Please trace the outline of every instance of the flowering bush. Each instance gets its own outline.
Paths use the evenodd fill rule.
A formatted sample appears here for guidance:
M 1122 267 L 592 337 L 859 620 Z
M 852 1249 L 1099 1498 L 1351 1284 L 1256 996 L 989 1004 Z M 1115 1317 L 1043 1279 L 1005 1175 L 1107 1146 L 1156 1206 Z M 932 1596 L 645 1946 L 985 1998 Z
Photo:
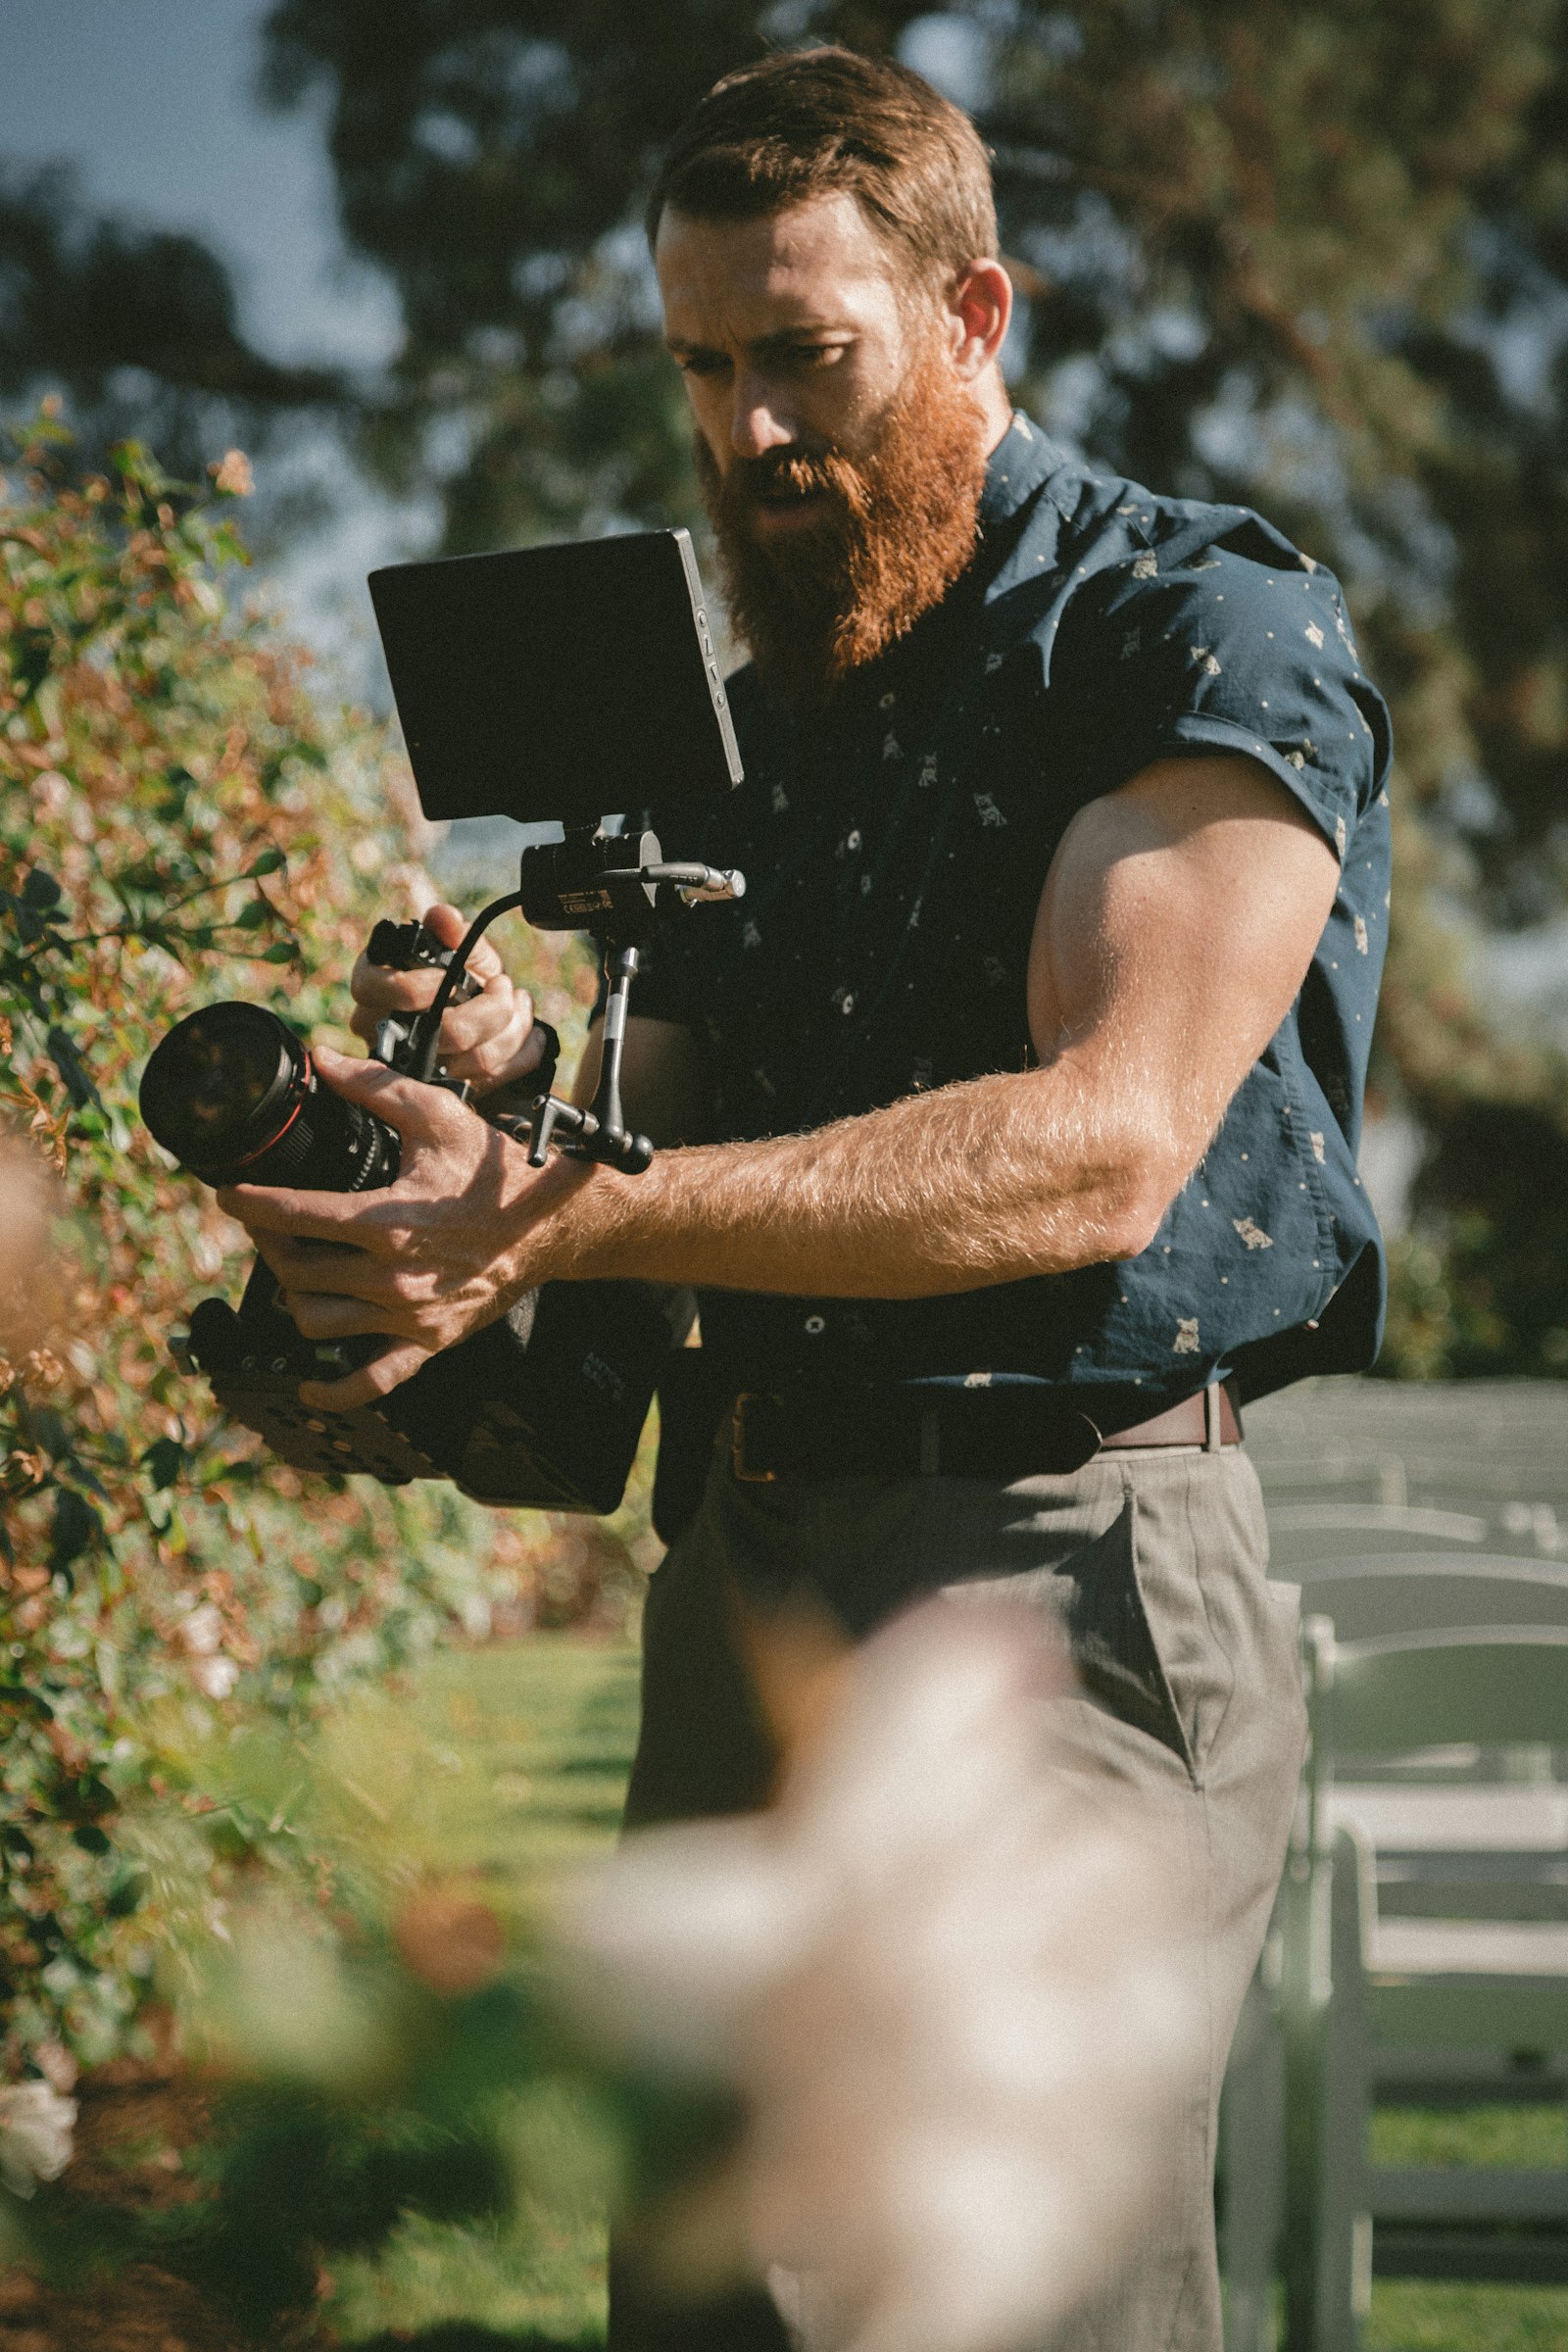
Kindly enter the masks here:
M 171 483 L 136 446 L 118 450 L 110 476 L 72 481 L 65 428 L 45 414 L 17 450 L 21 472 L 0 495 L 0 1035 L 7 1051 L 0 1122 L 13 1138 L 0 1171 L 0 1496 L 5 1508 L 0 1569 L 0 2079 L 61 2044 L 97 2057 L 118 2040 L 147 1968 L 146 1875 L 116 1850 L 115 1818 L 133 1791 L 169 1789 L 199 1817 L 211 1801 L 179 1781 L 193 1719 L 249 1703 L 292 1720 L 349 1678 L 389 1669 L 452 1625 L 481 1635 L 497 1600 L 580 1606 L 603 1573 L 605 1540 L 487 1514 L 439 1484 L 402 1490 L 302 1477 L 271 1460 L 171 1362 L 169 1343 L 194 1298 L 220 1280 L 235 1290 L 243 1238 L 205 1190 L 172 1169 L 135 1117 L 134 1089 L 148 1051 L 171 1022 L 210 997 L 244 996 L 309 1030 L 342 1017 L 347 969 L 377 913 L 405 914 L 431 895 L 410 854 L 407 787 L 382 731 L 360 713 L 325 717 L 304 690 L 301 655 L 226 605 L 222 581 L 243 555 L 227 515 L 249 473 L 234 452 L 203 491 Z M 579 1016 L 592 983 L 577 947 L 533 939 L 527 977 L 549 1018 Z M 216 1871 L 244 1861 L 244 1832 L 218 1811 L 207 1822 Z M 43 1295 L 49 1214 L 55 1213 L 56 1315 Z

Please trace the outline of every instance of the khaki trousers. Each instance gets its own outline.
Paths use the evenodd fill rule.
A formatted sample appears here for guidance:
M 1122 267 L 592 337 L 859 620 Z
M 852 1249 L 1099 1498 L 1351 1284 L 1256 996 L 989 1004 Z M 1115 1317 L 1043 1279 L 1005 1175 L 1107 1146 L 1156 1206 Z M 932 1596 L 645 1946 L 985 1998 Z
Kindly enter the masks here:
M 1233 2032 L 1261 1945 L 1283 1861 L 1304 1743 L 1295 1590 L 1266 1580 L 1267 1534 L 1257 1480 L 1243 1447 L 1111 1450 L 1071 1475 L 1028 1477 L 1005 1486 L 947 1477 L 737 1484 L 717 1455 L 699 1513 L 652 1578 L 645 1618 L 642 1731 L 625 1808 L 628 1827 L 752 1810 L 765 1801 L 776 1762 L 733 1641 L 734 1593 L 762 1610 L 805 1594 L 859 1638 L 916 1599 L 941 1590 L 997 1591 L 1045 1610 L 1069 1643 L 1086 1694 L 1060 1703 L 1086 1761 L 1135 1786 L 1167 1813 L 1190 1910 L 1190 1947 L 1208 2025 L 1206 2055 L 1186 2088 L 1184 2148 L 1141 2235 L 1137 2259 L 1050 2342 L 1049 2352 L 1219 2352 L 1222 2333 L 1213 2219 L 1213 2174 L 1219 2090 Z M 610 2352 L 782 2352 L 789 2339 L 770 2302 L 759 2291 L 701 2312 L 661 2310 L 623 2264 L 612 2262 Z

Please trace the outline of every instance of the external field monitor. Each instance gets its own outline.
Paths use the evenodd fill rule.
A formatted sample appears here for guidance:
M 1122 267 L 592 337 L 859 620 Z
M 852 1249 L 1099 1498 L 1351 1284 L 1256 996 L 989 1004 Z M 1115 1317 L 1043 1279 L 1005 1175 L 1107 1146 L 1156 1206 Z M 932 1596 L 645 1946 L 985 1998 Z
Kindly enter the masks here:
M 422 810 L 432 820 L 490 815 L 575 826 L 649 807 L 722 796 L 741 780 L 742 767 L 689 534 L 683 528 L 400 564 L 377 569 L 368 582 Z

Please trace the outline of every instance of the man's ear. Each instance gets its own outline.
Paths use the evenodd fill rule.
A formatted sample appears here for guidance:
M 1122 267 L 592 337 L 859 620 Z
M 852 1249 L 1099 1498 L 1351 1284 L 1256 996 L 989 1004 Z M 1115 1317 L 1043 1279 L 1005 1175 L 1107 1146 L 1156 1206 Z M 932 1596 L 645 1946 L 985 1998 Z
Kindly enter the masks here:
M 956 278 L 949 305 L 953 357 L 960 374 L 972 380 L 1000 356 L 1011 317 L 1013 292 L 1008 272 L 998 260 L 982 259 L 969 264 Z

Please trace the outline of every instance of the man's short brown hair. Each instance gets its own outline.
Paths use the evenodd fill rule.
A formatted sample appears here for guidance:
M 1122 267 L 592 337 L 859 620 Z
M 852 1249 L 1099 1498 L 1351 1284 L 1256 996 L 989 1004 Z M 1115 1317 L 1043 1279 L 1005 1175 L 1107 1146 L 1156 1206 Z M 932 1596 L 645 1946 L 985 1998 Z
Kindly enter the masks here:
M 834 46 L 776 54 L 725 76 L 701 100 L 672 141 L 651 194 L 646 219 L 651 245 L 666 208 L 698 220 L 734 220 L 764 217 L 828 193 L 849 192 L 860 202 L 871 223 L 907 265 L 912 276 L 945 284 L 966 266 L 997 251 L 997 227 L 989 159 L 971 120 L 917 74 L 903 66 Z

